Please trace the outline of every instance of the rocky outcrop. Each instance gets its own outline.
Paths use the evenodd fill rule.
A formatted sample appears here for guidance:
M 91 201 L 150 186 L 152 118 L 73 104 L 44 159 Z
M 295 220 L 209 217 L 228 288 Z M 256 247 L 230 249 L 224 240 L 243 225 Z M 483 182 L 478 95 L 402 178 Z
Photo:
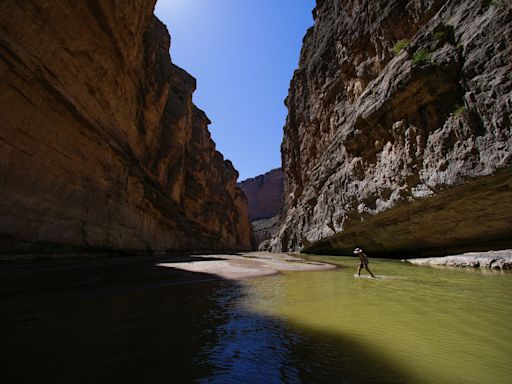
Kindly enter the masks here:
M 252 221 L 263 219 L 268 219 L 278 215 L 283 204 L 283 196 L 284 182 L 282 169 L 278 168 L 257 177 L 246 179 L 237 185 L 243 190 L 247 197 L 249 210 L 249 216 Z
M 286 103 L 289 110 L 282 148 L 285 191 L 284 222 L 279 234 L 272 240 L 272 249 L 278 251 L 304 250 L 308 252 L 347 253 L 359 245 L 373 255 L 401 257 L 405 254 L 434 255 L 457 253 L 469 250 L 510 247 L 512 228 L 512 76 L 512 11 L 508 2 L 480 0 L 418 1 L 395 1 L 373 0 L 338 2 L 318 0 L 314 14 L 316 22 L 305 37 L 299 68 L 294 75 Z
M 252 222 L 253 237 L 256 248 L 261 251 L 267 251 L 270 247 L 271 239 L 278 233 L 281 223 L 279 214 L 278 215 L 268 219 L 263 219 L 257 220 Z
M 468 253 L 460 255 L 442 257 L 411 259 L 406 260 L 412 264 L 421 265 L 451 267 L 463 267 L 474 268 L 493 269 L 508 270 L 512 269 L 512 251 L 508 250 L 502 251 L 493 251 L 481 253 Z
M 250 228 L 245 195 L 236 187 L 237 171 L 217 151 L 208 131 L 208 118 L 191 103 L 196 80 L 171 62 L 169 55 L 170 38 L 166 28 L 153 14 L 155 0 L 139 0 L 121 4 L 116 1 L 94 0 L 79 2 L 30 0 L 22 2 L 7 0 L 0 3 L 0 101 L 2 105 L 0 139 L 0 252 L 7 253 L 73 252 L 80 250 L 161 251 L 246 249 L 250 247 Z

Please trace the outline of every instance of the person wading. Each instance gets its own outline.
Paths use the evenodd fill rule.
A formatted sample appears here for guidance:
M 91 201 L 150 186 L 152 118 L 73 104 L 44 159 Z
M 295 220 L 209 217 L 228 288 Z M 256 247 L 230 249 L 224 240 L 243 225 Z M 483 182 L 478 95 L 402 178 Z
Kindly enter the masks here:
M 374 279 L 375 277 L 373 274 L 370 270 L 368 266 L 369 263 L 368 258 L 364 252 L 360 248 L 356 248 L 353 253 L 359 256 L 360 262 L 358 266 L 357 273 L 359 277 L 360 275 L 361 269 L 363 268 L 367 270 Z

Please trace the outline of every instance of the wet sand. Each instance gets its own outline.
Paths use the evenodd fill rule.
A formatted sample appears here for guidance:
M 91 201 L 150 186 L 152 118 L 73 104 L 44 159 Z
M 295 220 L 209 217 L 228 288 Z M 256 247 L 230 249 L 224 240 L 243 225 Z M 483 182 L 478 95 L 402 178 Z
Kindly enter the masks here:
M 182 262 L 160 263 L 156 265 L 162 267 L 168 267 L 184 271 L 204 273 L 224 279 L 231 280 L 235 280 L 252 277 L 271 275 L 284 271 L 313 271 L 333 269 L 337 266 L 325 263 L 305 261 L 305 260 L 285 254 L 262 252 L 252 252 L 233 255 L 225 255 L 227 254 L 216 255 L 194 256 L 195 260 Z

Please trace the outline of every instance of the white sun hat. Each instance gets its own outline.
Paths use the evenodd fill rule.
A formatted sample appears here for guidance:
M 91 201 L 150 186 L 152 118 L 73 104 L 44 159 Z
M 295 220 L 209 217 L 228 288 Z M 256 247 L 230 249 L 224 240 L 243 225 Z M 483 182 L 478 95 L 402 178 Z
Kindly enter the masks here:
M 355 254 L 357 254 L 363 252 L 362 249 L 358 248 L 357 248 L 352 252 Z

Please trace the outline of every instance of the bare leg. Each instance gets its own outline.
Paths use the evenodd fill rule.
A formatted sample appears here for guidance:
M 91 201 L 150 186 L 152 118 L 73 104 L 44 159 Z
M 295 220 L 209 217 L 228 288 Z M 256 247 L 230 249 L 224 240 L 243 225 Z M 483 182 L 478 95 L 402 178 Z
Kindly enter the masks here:
M 372 277 L 375 278 L 375 276 L 373 274 L 370 270 L 368 266 L 366 265 L 365 264 L 365 269 L 369 272 Z
M 360 276 L 361 268 L 362 267 L 358 266 L 357 271 L 357 275 Z

